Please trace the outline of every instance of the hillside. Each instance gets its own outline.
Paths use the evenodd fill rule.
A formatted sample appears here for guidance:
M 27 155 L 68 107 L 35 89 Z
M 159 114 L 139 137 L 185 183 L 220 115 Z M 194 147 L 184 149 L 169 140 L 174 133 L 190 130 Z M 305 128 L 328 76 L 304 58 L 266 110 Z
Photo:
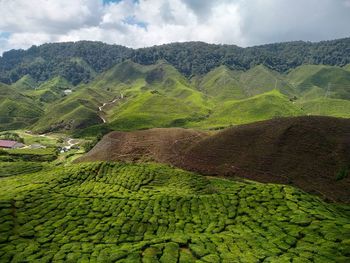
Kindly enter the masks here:
M 305 112 L 298 106 L 289 100 L 289 98 L 276 90 L 272 90 L 272 91 L 257 95 L 256 96 L 241 100 L 229 100 L 219 104 L 215 107 L 214 107 L 211 115 L 203 121 L 198 122 L 194 122 L 188 125 L 190 127 L 204 128 L 208 129 L 219 128 L 264 120 L 280 117 L 285 117 L 305 115 Z
M 87 154 L 78 161 L 117 161 L 154 161 L 172 164 L 187 169 L 210 175 L 229 176 L 238 176 L 264 182 L 291 184 L 295 185 L 306 191 L 320 195 L 334 201 L 350 202 L 349 196 L 350 177 L 345 175 L 349 173 L 350 155 L 350 120 L 325 117 L 298 117 L 276 119 L 233 127 L 211 135 L 193 130 L 175 129 L 155 129 L 126 133 L 114 132 L 107 135 Z M 344 173 L 345 178 L 340 177 Z
M 280 117 L 316 115 L 350 118 L 350 74 L 346 52 L 340 59 L 332 50 L 337 47 L 344 47 L 349 39 L 315 43 L 293 42 L 260 46 L 243 49 L 235 46 L 225 46 L 211 45 L 199 42 L 177 43 L 155 47 L 135 50 L 118 46 L 86 41 L 71 43 L 46 44 L 39 47 L 33 47 L 26 51 L 7 51 L 0 59 L 0 78 L 10 76 L 11 88 L 29 103 L 36 102 L 34 108 L 29 110 L 27 114 L 36 116 L 30 120 L 6 119 L 6 129 L 24 128 L 32 129 L 36 132 L 59 131 L 68 132 L 77 136 L 91 136 L 104 133 L 111 130 L 126 131 L 165 127 L 181 127 L 211 130 Z M 292 49 L 295 56 L 302 56 L 296 62 L 289 56 Z M 44 113 L 34 114 L 32 110 L 38 108 Z M 11 108 L 19 110 L 18 104 L 12 103 Z M 332 55 L 336 57 L 334 61 L 328 58 Z
M 191 87 L 190 82 L 173 67 L 163 61 L 159 61 L 156 65 L 143 66 L 129 61 L 125 61 L 109 70 L 97 78 L 90 86 L 108 90 L 119 96 L 122 94 L 124 99 L 117 104 L 106 111 L 110 128 L 117 130 L 131 130 L 158 127 L 182 126 L 189 121 L 202 118 L 207 115 L 209 111 L 207 99 L 203 94 Z
M 303 65 L 293 70 L 287 75 L 287 79 L 293 84 L 294 84 L 296 89 L 303 95 L 310 98 L 310 93 L 314 90 L 318 90 L 318 93 L 316 97 L 326 97 L 338 99 L 350 100 L 350 72 L 343 68 L 337 67 L 332 67 L 320 65 Z
M 27 127 L 32 124 L 39 119 L 39 117 L 43 114 L 43 110 L 29 97 L 25 96 L 10 86 L 0 83 L 0 130 L 7 130 L 14 129 L 23 128 Z
M 85 83 L 93 79 L 96 73 L 100 73 L 123 61 L 130 59 L 137 63 L 145 65 L 155 64 L 159 60 L 165 60 L 187 77 L 205 74 L 217 67 L 225 65 L 232 69 L 246 70 L 260 64 L 280 72 L 284 72 L 303 64 L 319 64 L 343 66 L 350 63 L 350 55 L 347 48 L 350 44 L 350 38 L 328 41 L 323 41 L 315 43 L 301 41 L 271 44 L 245 48 L 238 47 L 234 45 L 216 45 L 198 42 L 175 43 L 139 49 L 132 49 L 117 45 L 110 45 L 100 42 L 84 41 L 61 43 L 51 43 L 38 46 L 33 46 L 27 50 L 11 50 L 4 53 L 0 60 L 0 81 L 10 84 L 15 82 L 24 76 L 29 74 L 35 81 L 45 81 L 57 76 L 65 77 L 72 84 Z
M 24 75 L 23 77 L 18 80 L 14 83 L 13 82 L 13 87 L 20 90 L 21 91 L 31 90 L 35 89 L 38 85 L 38 83 L 29 75 Z
M 296 118 L 288 118 L 276 119 L 239 126 L 227 129 L 203 140 L 196 144 L 184 155 L 182 160 L 178 165 L 185 168 L 203 173 L 232 176 L 240 176 L 264 182 L 274 182 L 291 183 L 307 191 L 323 195 L 332 200 L 338 200 L 349 202 L 350 176 L 338 181 L 337 176 L 343 172 L 349 173 L 350 155 L 350 120 L 325 117 L 298 117 Z
M 89 152 L 79 159 L 79 162 L 94 161 L 151 161 L 167 163 L 173 163 L 189 147 L 195 144 L 208 135 L 208 133 L 189 129 L 175 128 L 157 128 L 153 129 L 131 132 L 112 132 L 104 136 L 102 140 Z
M 242 85 L 239 81 L 239 77 L 236 73 L 225 66 L 221 66 L 214 69 L 207 74 L 193 78 L 192 81 L 193 85 L 200 91 L 209 96 L 221 101 L 229 99 L 242 99 L 248 96 L 247 95 Z
M 40 103 L 42 103 L 46 104 L 54 102 L 60 99 L 66 95 L 64 92 L 66 90 L 71 90 L 73 89 L 73 85 L 63 78 L 58 76 L 53 78 L 38 85 L 37 85 L 34 90 L 33 88 L 26 91 L 24 93 L 29 96 L 33 98 Z M 14 87 L 18 87 L 18 83 L 16 82 Z
M 56 102 L 51 104 L 46 108 L 45 115 L 32 127 L 35 132 L 44 132 L 62 130 L 69 130 L 82 129 L 94 125 L 104 123 L 100 116 L 99 108 L 103 103 L 113 99 L 113 94 L 102 90 L 97 90 L 84 86 L 79 88 L 74 92 L 66 97 L 64 97 Z
M 193 76 L 190 80 L 163 59 L 152 65 L 143 65 L 127 60 L 100 74 L 92 82 L 75 86 L 63 77 L 57 76 L 47 81 L 35 82 L 28 74 L 11 86 L 14 91 L 36 104 L 44 112 L 41 117 L 22 125 L 10 124 L 16 120 L 8 120 L 8 129 L 22 127 L 40 132 L 49 131 L 67 131 L 79 136 L 98 134 L 110 130 L 128 131 L 164 127 L 181 127 L 205 129 L 216 129 L 280 117 L 311 115 L 319 115 L 350 118 L 348 93 L 350 82 L 349 72 L 345 68 L 315 65 L 304 65 L 283 74 L 261 65 L 256 66 L 246 71 L 232 70 L 225 66 L 221 66 L 204 75 Z M 74 92 L 65 94 L 65 89 Z
M 43 171 L 32 174 L 23 174 L 2 178 L 0 186 L 0 216 L 1 220 L 0 253 L 0 261 L 5 262 L 49 262 L 53 261 L 72 262 L 86 261 L 95 262 L 229 262 L 237 261 L 252 262 L 290 262 L 291 260 L 301 262 L 346 262 L 350 260 L 348 236 L 350 236 L 349 219 L 343 211 L 314 197 L 289 186 L 209 178 L 162 165 L 154 164 L 96 163 L 62 167 L 48 168 Z

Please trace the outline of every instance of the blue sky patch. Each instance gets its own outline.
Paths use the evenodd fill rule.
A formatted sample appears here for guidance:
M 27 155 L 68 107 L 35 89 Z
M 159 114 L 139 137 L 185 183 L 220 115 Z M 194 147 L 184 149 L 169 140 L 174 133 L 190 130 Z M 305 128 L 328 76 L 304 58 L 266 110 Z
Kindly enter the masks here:
M 103 4 L 106 5 L 112 3 L 118 3 L 124 0 L 103 0 Z M 138 3 L 140 1 L 138 0 L 133 0 L 134 3 Z
M 9 32 L 1 32 L 0 30 L 0 38 L 3 38 L 8 39 L 10 37 L 11 33 Z
M 137 25 L 139 27 L 143 28 L 147 30 L 147 23 L 142 21 L 137 20 L 135 16 L 130 16 L 126 17 L 123 21 L 125 23 L 131 25 Z
M 112 3 L 117 3 L 123 0 L 103 0 L 103 3 L 104 5 Z

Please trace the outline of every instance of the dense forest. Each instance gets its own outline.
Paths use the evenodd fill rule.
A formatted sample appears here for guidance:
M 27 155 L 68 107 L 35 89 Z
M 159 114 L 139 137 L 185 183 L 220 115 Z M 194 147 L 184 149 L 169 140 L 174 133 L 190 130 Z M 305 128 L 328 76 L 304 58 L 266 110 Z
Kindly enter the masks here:
M 171 64 L 187 77 L 194 75 L 203 74 L 220 65 L 225 65 L 232 69 L 248 69 L 256 65 L 261 64 L 280 72 L 284 72 L 303 64 L 319 64 L 343 66 L 350 63 L 350 38 L 313 43 L 300 41 L 272 44 L 243 48 L 233 45 L 217 45 L 198 42 L 175 43 L 139 49 L 133 49 L 117 45 L 111 45 L 100 42 L 86 41 L 46 44 L 39 46 L 33 46 L 27 50 L 11 50 L 4 53 L 0 60 L 0 82 L 13 83 L 25 75 L 29 75 L 37 81 L 44 81 L 58 75 L 65 78 L 75 85 L 92 79 L 95 75 L 118 63 L 128 59 L 141 64 L 152 64 L 161 59 L 165 60 Z

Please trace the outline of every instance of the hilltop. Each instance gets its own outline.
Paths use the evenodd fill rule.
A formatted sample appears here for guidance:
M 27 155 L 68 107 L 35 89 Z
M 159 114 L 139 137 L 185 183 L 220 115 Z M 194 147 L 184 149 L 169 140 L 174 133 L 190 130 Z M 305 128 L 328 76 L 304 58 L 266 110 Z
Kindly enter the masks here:
M 348 177 L 350 160 L 350 120 L 325 117 L 299 117 L 295 118 L 281 118 L 234 127 L 212 134 L 183 129 L 155 129 L 125 133 L 113 132 L 107 135 L 88 153 L 78 161 L 114 160 L 131 161 L 154 161 L 172 164 L 188 170 L 194 171 L 209 175 L 228 176 L 236 176 L 266 182 L 293 184 L 309 192 L 315 193 L 333 201 L 350 202 L 349 197 L 350 177 Z
M 148 161 L 168 163 L 172 163 L 176 161 L 176 159 L 181 158 L 181 154 L 192 145 L 194 145 L 204 138 L 210 135 L 204 132 L 189 129 L 175 128 L 155 128 L 153 129 L 131 132 L 112 132 L 104 136 L 102 140 L 89 152 L 79 159 L 79 162 L 94 161 Z

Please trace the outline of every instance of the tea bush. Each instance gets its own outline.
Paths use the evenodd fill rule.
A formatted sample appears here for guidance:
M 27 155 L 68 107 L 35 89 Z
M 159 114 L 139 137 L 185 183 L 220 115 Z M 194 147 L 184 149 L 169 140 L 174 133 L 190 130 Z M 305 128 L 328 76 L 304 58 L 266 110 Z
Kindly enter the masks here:
M 289 186 L 232 181 L 223 179 L 208 178 L 163 165 L 152 164 L 102 163 L 93 163 L 54 168 L 32 174 L 25 174 L 2 178 L 0 186 L 0 262 L 7 262 L 64 262 L 292 262 L 350 262 L 350 219 L 333 205 L 325 203 L 319 199 Z

